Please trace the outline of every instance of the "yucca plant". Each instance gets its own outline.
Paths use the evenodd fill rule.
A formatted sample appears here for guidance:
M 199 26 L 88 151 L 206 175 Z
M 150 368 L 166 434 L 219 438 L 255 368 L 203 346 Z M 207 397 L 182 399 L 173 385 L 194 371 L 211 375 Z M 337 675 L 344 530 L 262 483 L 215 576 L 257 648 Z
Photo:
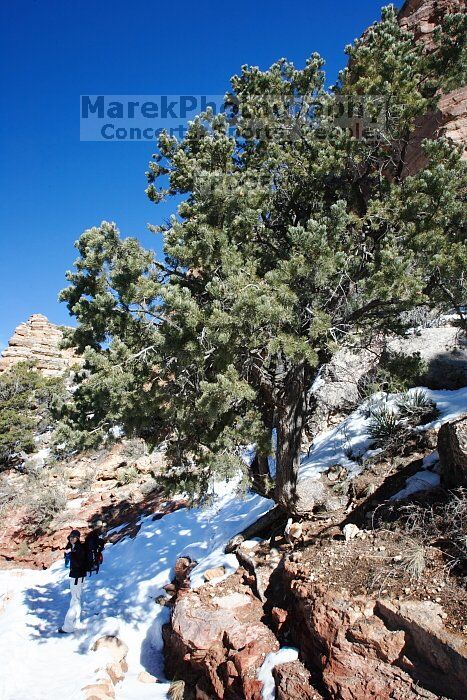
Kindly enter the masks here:
M 400 423 L 396 414 L 387 406 L 383 404 L 383 406 L 373 411 L 369 427 L 369 435 L 379 444 L 383 444 L 389 441 L 400 429 Z
M 398 401 L 397 404 L 400 417 L 409 419 L 409 421 L 414 419 L 419 423 L 423 417 L 423 419 L 431 418 L 434 419 L 439 413 L 435 403 L 430 399 L 425 391 L 421 389 L 417 389 L 414 391 L 404 393 Z

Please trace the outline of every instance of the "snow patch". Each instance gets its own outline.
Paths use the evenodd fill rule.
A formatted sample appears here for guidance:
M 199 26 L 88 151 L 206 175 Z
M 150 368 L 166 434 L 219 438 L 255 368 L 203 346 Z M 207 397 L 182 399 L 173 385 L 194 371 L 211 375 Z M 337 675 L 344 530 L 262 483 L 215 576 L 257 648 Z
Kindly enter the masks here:
M 390 501 L 399 501 L 417 492 L 437 487 L 440 483 L 440 478 L 439 474 L 427 470 L 423 471 L 420 471 L 406 479 L 406 487 L 389 498 Z
M 273 668 L 280 664 L 296 661 L 298 658 L 298 651 L 296 648 L 288 647 L 283 647 L 277 652 L 272 652 L 267 655 L 257 674 L 257 678 L 263 683 L 262 696 L 263 700 L 274 700 L 275 696 L 275 684 L 272 672 Z
M 68 574 L 61 559 L 45 571 L 29 570 L 0 570 L 0 657 L 11 660 L 2 669 L 0 681 L 0 697 L 5 700 L 48 700 L 64 696 L 77 699 L 82 697 L 81 687 L 93 682 L 96 657 L 90 650 L 94 641 L 105 633 L 119 636 L 129 647 L 128 661 L 129 669 L 125 680 L 116 687 L 116 700 L 162 699 L 167 697 L 169 683 L 164 680 L 161 627 L 169 618 L 169 609 L 155 604 L 155 597 L 164 593 L 163 586 L 171 580 L 177 557 L 187 553 L 199 562 L 191 576 L 195 587 L 203 584 L 203 571 L 223 564 L 228 572 L 235 571 L 238 565 L 234 555 L 225 555 L 222 550 L 228 540 L 270 509 L 274 503 L 257 495 L 249 495 L 241 500 L 236 494 L 236 481 L 215 486 L 216 502 L 208 508 L 180 509 L 156 521 L 150 515 L 141 519 L 141 527 L 135 539 L 126 538 L 105 548 L 103 565 L 98 575 L 86 579 L 83 595 L 83 629 L 71 635 L 57 635 L 57 629 L 62 623 L 69 603 Z M 136 679 L 142 669 L 162 680 L 159 684 L 143 684 Z M 12 657 L 11 649 L 19 651 Z

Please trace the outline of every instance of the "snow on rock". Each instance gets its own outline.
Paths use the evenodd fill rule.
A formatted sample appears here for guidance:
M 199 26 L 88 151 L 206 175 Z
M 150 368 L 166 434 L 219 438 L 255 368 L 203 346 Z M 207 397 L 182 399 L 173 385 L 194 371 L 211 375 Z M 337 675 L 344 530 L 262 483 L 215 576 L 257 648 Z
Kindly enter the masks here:
M 255 495 L 239 499 L 230 483 L 218 489 L 218 499 L 212 507 L 203 509 L 180 509 L 154 521 L 149 515 L 141 520 L 141 527 L 135 539 L 126 538 L 105 548 L 103 565 L 99 574 L 86 579 L 83 600 L 82 630 L 71 635 L 57 635 L 57 629 L 62 624 L 69 600 L 67 572 L 59 561 L 45 571 L 29 570 L 0 570 L 0 657 L 11 661 L 3 665 L 0 677 L 0 699 L 5 700 L 47 700 L 64 696 L 72 700 L 82 700 L 82 686 L 94 682 L 95 656 L 90 650 L 95 640 L 106 634 L 118 636 L 130 647 L 127 659 L 129 670 L 123 682 L 116 686 L 116 700 L 165 699 L 169 684 L 164 681 L 161 627 L 169 619 L 169 609 L 155 604 L 155 598 L 164 592 L 162 587 L 171 579 L 176 558 L 186 553 L 199 563 L 192 573 L 193 584 L 202 585 L 204 570 L 223 564 L 230 571 L 238 566 L 223 554 L 223 547 L 230 538 L 271 508 L 272 502 Z M 137 679 L 141 671 L 146 671 L 164 682 L 146 685 Z
M 417 492 L 437 487 L 440 483 L 440 478 L 439 474 L 427 470 L 425 471 L 420 471 L 406 479 L 406 487 L 389 498 L 390 501 L 397 501 L 405 498 Z
M 262 665 L 258 671 L 257 678 L 264 683 L 263 684 L 262 696 L 263 700 L 274 700 L 275 696 L 275 682 L 272 673 L 273 668 L 277 665 L 295 661 L 298 659 L 298 650 L 291 647 L 283 647 L 277 652 L 272 652 L 267 655 Z
M 385 394 L 381 393 L 373 396 L 365 402 L 345 420 L 334 428 L 318 436 L 311 445 L 308 455 L 303 458 L 299 472 L 299 481 L 307 479 L 316 480 L 320 478 L 321 473 L 327 470 L 330 466 L 339 464 L 345 467 L 349 472 L 350 476 L 356 476 L 362 468 L 355 458 L 367 457 L 375 454 L 377 450 L 370 450 L 372 442 L 368 432 L 371 419 L 369 412 L 369 406 L 376 409 L 378 405 L 386 404 L 390 409 L 395 410 L 400 394 Z M 436 405 L 439 411 L 439 416 L 433 421 L 417 428 L 422 431 L 432 428 L 439 428 L 442 424 L 455 418 L 467 410 L 467 387 L 457 390 L 430 390 L 422 387 L 409 390 L 409 394 L 422 390 Z

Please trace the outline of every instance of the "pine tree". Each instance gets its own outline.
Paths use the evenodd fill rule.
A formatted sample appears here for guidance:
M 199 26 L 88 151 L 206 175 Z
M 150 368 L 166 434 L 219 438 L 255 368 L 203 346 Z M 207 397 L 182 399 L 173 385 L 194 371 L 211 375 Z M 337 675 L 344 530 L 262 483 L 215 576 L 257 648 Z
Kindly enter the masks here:
M 89 428 L 109 417 L 122 423 L 127 431 L 145 431 L 156 439 L 167 438 L 170 460 L 181 467 L 201 492 L 212 475 L 239 469 L 246 444 L 257 446 L 250 476 L 257 489 L 268 476 L 267 456 L 276 451 L 275 500 L 293 512 L 303 430 L 312 407 L 309 389 L 320 368 L 342 346 L 375 333 L 402 332 L 404 313 L 419 305 L 460 308 L 465 299 L 466 242 L 464 217 L 466 174 L 458 149 L 445 140 L 425 143 L 428 165 L 412 177 L 403 176 L 406 147 L 416 119 L 432 107 L 447 75 L 458 73 L 459 55 L 443 33 L 430 60 L 398 26 L 394 9 L 385 8 L 382 19 L 348 50 L 350 63 L 332 94 L 324 90 L 323 60 L 314 53 L 301 71 L 283 58 L 266 71 L 243 65 L 241 74 L 232 78 L 226 114 L 204 113 L 194 120 L 182 142 L 163 134 L 148 174 L 148 196 L 156 203 L 172 194 L 184 198 L 168 225 L 157 229 L 164 234 L 164 261 L 157 261 L 133 239 L 120 240 L 113 224 L 87 231 L 79 242 L 78 272 L 69 274 L 71 286 L 61 294 L 80 324 L 71 341 L 87 352 L 89 377 L 77 392 L 76 416 L 90 415 Z M 334 117 L 343 104 L 363 105 L 375 121 L 383 103 L 384 124 L 373 125 L 371 137 L 359 138 Z M 458 24 L 446 23 L 454 37 Z M 443 80 L 434 68 L 444 65 Z
M 35 435 L 47 428 L 51 422 L 54 411 L 61 403 L 64 397 L 64 384 L 62 378 L 53 378 L 43 377 L 35 368 L 33 363 L 22 362 L 1 373 L 0 378 L 0 470 L 14 465 L 21 461 L 21 452 L 32 453 L 36 446 L 34 439 Z

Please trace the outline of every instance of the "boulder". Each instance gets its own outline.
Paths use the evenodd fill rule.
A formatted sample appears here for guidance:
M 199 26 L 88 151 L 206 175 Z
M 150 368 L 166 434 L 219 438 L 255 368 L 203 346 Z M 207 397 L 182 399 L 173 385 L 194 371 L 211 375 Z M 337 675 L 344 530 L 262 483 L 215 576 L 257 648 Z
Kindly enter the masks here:
M 422 682 L 425 687 L 440 695 L 459 700 L 465 697 L 465 684 L 467 676 L 467 641 L 464 636 L 452 632 L 444 626 L 441 615 L 443 611 L 440 605 L 430 601 L 401 601 L 379 600 L 377 604 L 377 612 L 389 627 L 404 630 L 407 643 L 404 656 L 408 657 L 407 669 Z
M 301 661 L 297 660 L 296 661 L 280 664 L 274 667 L 272 671 L 276 686 L 276 696 L 277 700 L 321 700 L 322 696 L 312 685 L 311 680 L 311 675 Z
M 158 679 L 147 671 L 143 671 L 138 674 L 138 681 L 145 684 L 157 683 Z
M 449 488 L 467 487 L 467 414 L 456 420 L 446 423 L 441 426 L 438 435 L 438 443 L 437 447 L 441 466 L 441 474 L 444 485 Z
M 187 591 L 184 596 L 178 598 L 172 612 L 171 623 L 163 628 L 165 648 L 166 672 L 169 678 L 176 677 L 197 688 L 198 697 L 223 698 L 227 692 L 249 700 L 261 700 L 262 683 L 256 679 L 257 672 L 267 654 L 278 649 L 279 645 L 276 637 L 262 621 L 264 612 L 260 601 L 249 593 L 249 589 L 243 585 L 241 573 L 237 573 L 211 590 L 215 595 L 210 595 L 206 588 L 194 591 Z
M 297 515 L 305 515 L 313 513 L 316 509 L 326 512 L 333 512 L 345 507 L 348 501 L 348 497 L 336 491 L 333 483 L 328 480 L 327 476 L 323 475 L 317 479 L 314 476 L 310 478 L 305 477 L 299 478 L 296 488 L 296 496 L 295 511 Z
M 219 578 L 225 575 L 225 568 L 222 566 L 214 568 L 208 570 L 203 574 L 204 580 L 208 582 L 216 578 Z
M 97 651 L 104 649 L 108 651 L 113 661 L 120 663 L 125 659 L 128 652 L 128 646 L 118 637 L 114 635 L 106 635 L 101 637 L 93 643 L 92 650 Z

